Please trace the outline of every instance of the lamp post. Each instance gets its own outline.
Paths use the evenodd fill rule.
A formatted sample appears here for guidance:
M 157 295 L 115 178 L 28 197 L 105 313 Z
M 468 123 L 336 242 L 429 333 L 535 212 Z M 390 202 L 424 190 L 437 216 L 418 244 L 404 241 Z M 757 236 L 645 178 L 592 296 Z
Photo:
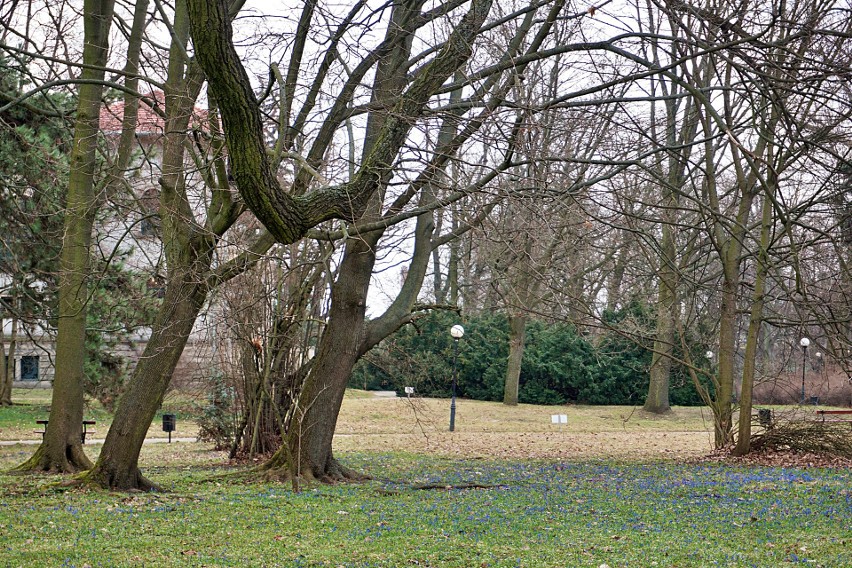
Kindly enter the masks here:
M 800 345 L 803 349 L 802 377 L 801 394 L 801 404 L 805 404 L 805 379 L 806 371 L 805 367 L 806 363 L 806 356 L 807 348 L 810 344 L 810 340 L 806 337 L 802 337 L 799 342 Z
M 456 401 L 457 367 L 457 361 L 459 340 L 464 336 L 464 328 L 460 325 L 457 324 L 451 327 L 450 333 L 454 341 L 453 371 L 452 382 L 452 395 L 450 411 L 449 431 L 453 433 L 455 425 Z
M 815 352 L 816 362 L 817 379 L 820 381 L 824 381 L 825 379 L 824 366 L 825 362 L 823 358 L 823 353 L 819 351 Z M 819 398 L 812 395 L 811 398 L 811 402 L 814 406 L 819 404 Z

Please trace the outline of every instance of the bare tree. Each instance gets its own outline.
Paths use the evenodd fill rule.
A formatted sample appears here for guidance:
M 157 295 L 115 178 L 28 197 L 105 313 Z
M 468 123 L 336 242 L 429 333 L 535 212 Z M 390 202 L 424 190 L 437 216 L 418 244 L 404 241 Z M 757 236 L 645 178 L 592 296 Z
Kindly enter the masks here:
M 44 436 L 44 442 L 28 461 L 18 469 L 36 469 L 48 471 L 75 472 L 90 468 L 92 464 L 82 450 L 81 441 L 83 410 L 83 380 L 85 353 L 86 308 L 88 299 L 89 253 L 96 206 L 95 196 L 96 150 L 103 81 L 109 48 L 108 43 L 114 8 L 113 1 L 87 0 L 84 4 L 84 38 L 82 82 L 79 86 L 74 142 L 68 188 L 63 243 L 60 260 L 58 326 L 56 349 L 58 364 L 55 375 L 50 418 Z

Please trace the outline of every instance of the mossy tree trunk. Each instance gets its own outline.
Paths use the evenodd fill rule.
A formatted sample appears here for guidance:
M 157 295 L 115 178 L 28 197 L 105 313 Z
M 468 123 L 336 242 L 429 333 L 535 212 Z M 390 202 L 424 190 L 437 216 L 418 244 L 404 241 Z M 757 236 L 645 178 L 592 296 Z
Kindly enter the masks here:
M 205 227 L 196 221 L 188 199 L 184 172 L 187 131 L 202 84 L 200 69 L 185 58 L 189 27 L 185 1 L 179 0 L 176 5 L 166 91 L 166 123 L 163 152 L 160 203 L 160 212 L 167 265 L 165 292 L 162 305 L 152 325 L 152 334 L 117 407 L 116 414 L 97 462 L 85 478 L 102 486 L 123 490 L 147 490 L 157 487 L 144 477 L 138 467 L 138 459 L 146 434 L 161 403 L 194 324 L 211 287 L 249 267 L 271 245 L 271 241 L 262 239 L 248 252 L 244 263 L 242 257 L 219 268 L 217 272 L 211 271 L 212 258 L 219 238 L 233 223 L 241 209 L 230 199 L 225 172 L 214 163 L 205 177 L 213 192 Z
M 113 16 L 114 2 L 109 0 L 86 0 L 83 5 L 84 39 L 82 79 L 90 81 L 79 85 L 74 141 L 71 155 L 63 240 L 60 256 L 59 281 L 59 301 L 56 350 L 56 369 L 50 415 L 43 442 L 34 456 L 16 469 L 71 473 L 91 468 L 91 463 L 82 450 L 83 392 L 86 320 L 88 296 L 89 256 L 95 212 L 94 180 L 96 172 L 96 154 L 102 86 L 109 47 L 109 32 Z
M 177 270 L 170 274 L 162 307 L 154 324 L 152 334 L 134 372 L 128 388 L 122 396 L 113 421 L 94 469 L 87 473 L 87 479 L 105 487 L 122 490 L 145 490 L 156 489 L 155 485 L 143 477 L 138 466 L 138 458 L 146 435 L 170 382 L 173 373 L 200 310 L 206 300 L 207 292 L 204 282 L 199 282 L 198 270 Z

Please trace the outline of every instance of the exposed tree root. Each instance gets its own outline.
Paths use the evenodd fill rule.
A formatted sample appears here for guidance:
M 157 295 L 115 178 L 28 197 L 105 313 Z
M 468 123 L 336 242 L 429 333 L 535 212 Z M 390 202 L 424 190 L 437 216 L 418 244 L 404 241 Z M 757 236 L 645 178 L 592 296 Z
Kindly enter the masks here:
M 336 481 L 349 482 L 362 482 L 371 479 L 370 476 L 355 471 L 342 465 L 338 460 L 332 459 L 329 467 L 325 475 L 332 477 L 332 482 Z
M 259 472 L 264 480 L 293 484 L 294 491 L 300 491 L 302 484 L 320 483 L 325 484 L 348 483 L 362 482 L 371 479 L 371 477 L 344 466 L 335 459 L 332 459 L 328 467 L 321 471 L 317 471 L 310 467 L 302 467 L 298 475 L 294 479 L 294 471 L 287 462 L 281 463 L 280 459 L 274 459 L 258 467 L 254 471 Z
M 94 485 L 102 488 L 107 489 L 125 492 L 164 492 L 163 488 L 144 477 L 138 468 L 133 468 L 129 471 L 121 471 L 108 470 L 107 469 L 97 466 L 79 475 L 78 480 L 82 483 Z
M 31 473 L 74 474 L 91 469 L 93 465 L 83 451 L 81 445 L 67 444 L 64 453 L 59 456 L 50 456 L 43 443 L 27 461 L 12 469 L 9 473 L 18 474 Z

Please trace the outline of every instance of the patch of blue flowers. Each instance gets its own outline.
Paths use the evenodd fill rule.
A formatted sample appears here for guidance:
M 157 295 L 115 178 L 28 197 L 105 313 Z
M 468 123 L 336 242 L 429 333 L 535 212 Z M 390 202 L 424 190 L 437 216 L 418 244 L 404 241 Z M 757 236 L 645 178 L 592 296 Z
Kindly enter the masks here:
M 20 560 L 15 565 L 27 565 L 27 558 L 51 559 L 50 565 L 97 566 L 133 565 L 137 555 L 144 566 L 448 566 L 540 567 L 555 566 L 772 566 L 801 563 L 825 567 L 852 567 L 852 476 L 848 470 L 745 468 L 710 465 L 516 462 L 353 456 L 346 465 L 373 473 L 377 480 L 363 484 L 314 486 L 296 495 L 283 484 L 206 483 L 193 486 L 196 494 L 121 496 L 72 492 L 32 504 L 4 499 L 0 511 L 0 530 L 4 553 Z

